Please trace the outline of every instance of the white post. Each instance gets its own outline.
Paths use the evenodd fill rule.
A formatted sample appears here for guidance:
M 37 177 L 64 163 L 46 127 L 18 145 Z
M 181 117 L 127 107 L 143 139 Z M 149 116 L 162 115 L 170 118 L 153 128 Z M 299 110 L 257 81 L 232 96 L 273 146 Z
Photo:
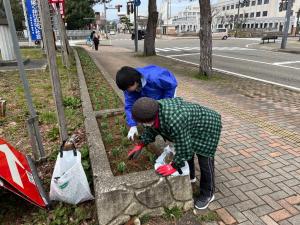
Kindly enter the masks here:
M 7 25 L 2 22 L 2 24 L 0 24 L 0 45 L 2 60 L 7 61 L 12 60 L 16 60 L 16 57 L 14 51 L 13 45 L 12 38 L 8 25 Z

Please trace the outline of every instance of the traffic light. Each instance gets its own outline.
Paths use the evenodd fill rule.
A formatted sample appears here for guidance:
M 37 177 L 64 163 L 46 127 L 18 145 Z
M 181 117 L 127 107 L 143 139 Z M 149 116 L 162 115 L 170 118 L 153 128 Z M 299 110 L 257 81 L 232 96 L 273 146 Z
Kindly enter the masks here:
M 115 7 L 118 11 L 119 13 L 120 11 L 120 7 L 121 9 L 122 5 L 116 5 Z
M 134 6 L 133 2 L 127 2 L 127 15 L 128 15 L 134 12 Z

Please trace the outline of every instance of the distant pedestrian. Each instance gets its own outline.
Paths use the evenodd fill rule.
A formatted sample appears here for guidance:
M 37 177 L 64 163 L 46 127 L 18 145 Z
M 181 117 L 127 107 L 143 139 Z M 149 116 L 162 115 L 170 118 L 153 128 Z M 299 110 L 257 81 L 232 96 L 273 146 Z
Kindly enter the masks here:
M 93 40 L 92 38 L 95 48 L 95 50 L 98 51 L 99 42 L 101 42 L 99 40 L 100 38 L 98 34 L 98 33 L 95 32 L 93 35 Z

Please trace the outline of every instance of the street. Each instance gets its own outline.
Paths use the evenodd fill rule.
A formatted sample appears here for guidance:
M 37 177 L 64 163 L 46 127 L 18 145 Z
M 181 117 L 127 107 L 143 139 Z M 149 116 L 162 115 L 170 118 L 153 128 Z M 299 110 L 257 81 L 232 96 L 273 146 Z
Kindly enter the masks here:
M 277 52 L 261 49 L 260 39 L 251 38 L 249 39 L 238 39 L 230 38 L 226 40 L 213 40 L 213 68 L 217 71 L 233 75 L 251 78 L 279 85 L 300 91 L 300 55 L 289 53 Z M 199 56 L 200 44 L 198 39 L 177 39 L 156 39 L 156 49 L 158 55 L 180 61 L 196 65 L 199 65 Z M 113 46 L 123 47 L 134 50 L 134 42 L 131 40 L 129 35 L 119 34 L 111 37 Z M 143 41 L 139 41 L 139 50 L 143 49 Z

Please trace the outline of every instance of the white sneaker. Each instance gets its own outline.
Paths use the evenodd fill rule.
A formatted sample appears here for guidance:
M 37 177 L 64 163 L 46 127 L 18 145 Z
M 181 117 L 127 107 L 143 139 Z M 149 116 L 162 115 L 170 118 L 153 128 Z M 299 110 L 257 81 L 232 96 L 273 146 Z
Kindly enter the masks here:
M 190 181 L 191 183 L 195 183 L 197 181 L 196 177 L 192 179 L 190 179 Z

